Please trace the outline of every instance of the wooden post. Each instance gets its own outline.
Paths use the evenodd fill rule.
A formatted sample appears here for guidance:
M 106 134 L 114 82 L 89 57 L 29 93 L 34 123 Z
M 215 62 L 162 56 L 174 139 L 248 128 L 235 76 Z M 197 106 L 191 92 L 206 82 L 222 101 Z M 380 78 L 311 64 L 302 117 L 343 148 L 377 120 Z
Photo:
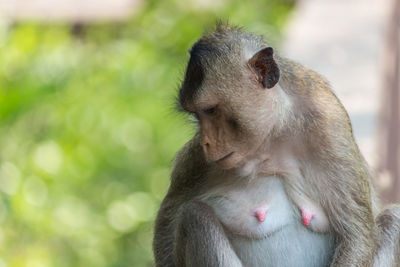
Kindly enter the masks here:
M 393 11 L 388 28 L 388 32 L 384 62 L 384 77 L 382 94 L 383 94 L 380 113 L 380 118 L 378 132 L 378 150 L 379 154 L 378 165 L 378 184 L 381 188 L 381 199 L 386 203 L 400 203 L 400 0 L 395 0 Z

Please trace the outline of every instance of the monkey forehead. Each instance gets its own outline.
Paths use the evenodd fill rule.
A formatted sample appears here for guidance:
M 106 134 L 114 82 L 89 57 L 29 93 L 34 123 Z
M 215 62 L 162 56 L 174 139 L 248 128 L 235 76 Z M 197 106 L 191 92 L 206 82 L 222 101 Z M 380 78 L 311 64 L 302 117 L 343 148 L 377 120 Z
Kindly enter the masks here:
M 182 86 L 179 92 L 179 103 L 185 110 L 192 111 L 196 110 L 198 108 L 202 109 L 211 106 L 213 106 L 232 98 L 237 92 L 241 86 L 242 78 L 243 75 L 240 71 L 242 70 L 230 67 L 226 67 L 225 71 L 218 73 L 218 69 L 209 69 L 208 71 L 200 72 L 185 81 Z

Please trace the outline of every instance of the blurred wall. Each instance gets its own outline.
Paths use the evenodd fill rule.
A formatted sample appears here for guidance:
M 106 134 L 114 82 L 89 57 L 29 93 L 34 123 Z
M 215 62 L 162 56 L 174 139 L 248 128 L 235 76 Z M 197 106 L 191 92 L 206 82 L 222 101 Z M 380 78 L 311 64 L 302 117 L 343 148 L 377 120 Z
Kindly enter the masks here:
M 70 0 L 68 1 L 60 0 L 0 0 L 0 13 L 1 17 L 11 20 L 20 20 L 24 21 L 28 20 L 43 21 L 55 21 L 80 22 L 112 20 L 126 20 L 134 13 L 138 11 L 142 0 L 114 0 L 110 1 L 106 0 Z
M 392 112 L 399 104 L 390 104 L 397 99 L 394 93 L 389 93 L 389 90 L 396 90 L 393 84 L 398 84 L 396 78 L 388 78 L 388 76 L 398 72 L 393 65 L 388 71 L 387 65 L 396 62 L 394 51 L 398 49 L 398 42 L 393 35 L 395 30 L 398 34 L 398 24 L 391 23 L 391 40 L 387 41 L 388 26 L 389 18 L 394 6 L 394 0 L 304 0 L 299 2 L 286 31 L 283 49 L 288 56 L 319 72 L 329 80 L 334 90 L 350 115 L 356 140 L 364 156 L 373 169 L 377 177 L 375 181 L 379 191 L 385 190 L 382 195 L 383 199 L 394 201 L 400 200 L 400 189 L 391 187 L 396 183 L 387 175 L 380 175 L 377 170 L 378 164 L 386 169 L 400 166 L 399 158 L 392 152 L 382 152 L 388 150 L 393 151 L 398 145 L 399 135 L 390 129 L 391 137 L 389 141 L 388 131 L 377 131 L 377 126 L 380 125 L 378 113 L 382 106 L 386 113 Z M 390 123 L 387 119 L 384 127 L 395 126 L 396 119 L 390 119 Z M 390 53 L 384 62 L 384 53 Z M 386 97 L 380 102 L 383 93 Z M 378 138 L 383 140 L 377 145 Z M 386 64 L 385 76 L 383 75 Z M 392 188 L 389 193 L 388 188 Z

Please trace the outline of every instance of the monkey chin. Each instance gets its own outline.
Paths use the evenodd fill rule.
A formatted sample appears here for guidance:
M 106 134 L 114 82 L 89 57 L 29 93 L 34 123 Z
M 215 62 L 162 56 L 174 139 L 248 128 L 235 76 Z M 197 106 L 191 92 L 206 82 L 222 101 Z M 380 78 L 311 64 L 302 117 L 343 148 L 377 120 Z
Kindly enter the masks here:
M 216 163 L 221 169 L 225 170 L 229 170 L 234 168 L 239 165 L 239 164 L 242 160 L 243 159 L 241 155 L 235 152 L 232 152 L 232 154 L 225 158 L 216 162 Z
M 220 168 L 224 170 L 228 170 L 232 171 L 238 175 L 243 177 L 252 176 L 257 172 L 257 166 L 259 161 L 255 159 L 250 160 L 246 160 L 243 156 L 238 153 L 234 152 L 231 156 L 222 160 L 216 162 L 219 167 Z

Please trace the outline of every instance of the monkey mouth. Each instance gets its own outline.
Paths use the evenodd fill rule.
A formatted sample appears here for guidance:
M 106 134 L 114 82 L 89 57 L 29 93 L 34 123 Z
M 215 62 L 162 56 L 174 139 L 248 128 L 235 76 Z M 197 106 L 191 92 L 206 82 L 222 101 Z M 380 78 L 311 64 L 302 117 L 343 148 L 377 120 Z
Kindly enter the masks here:
M 220 163 L 225 160 L 231 157 L 234 153 L 235 152 L 231 152 L 226 155 L 217 160 L 216 159 L 216 163 Z

